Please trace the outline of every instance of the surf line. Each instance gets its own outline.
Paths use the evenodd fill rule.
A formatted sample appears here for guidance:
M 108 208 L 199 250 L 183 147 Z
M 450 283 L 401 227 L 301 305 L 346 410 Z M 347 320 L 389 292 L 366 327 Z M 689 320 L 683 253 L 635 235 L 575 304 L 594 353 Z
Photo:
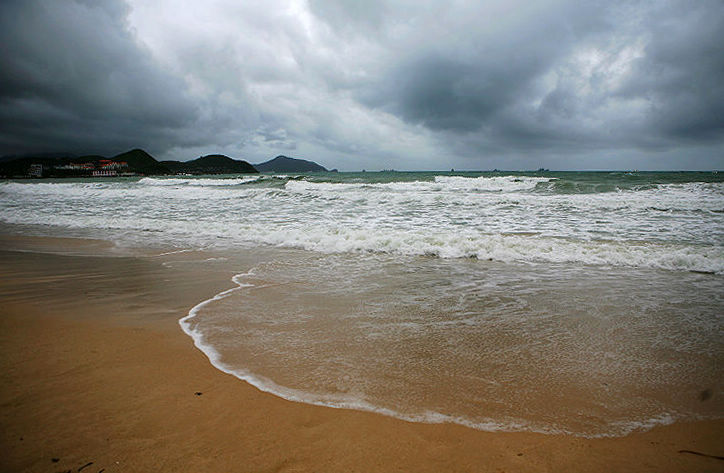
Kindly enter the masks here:
M 156 257 L 166 256 L 168 255 L 184 253 L 194 251 L 193 249 L 182 249 L 181 250 L 171 251 L 162 253 L 155 255 L 152 256 Z
M 228 297 L 240 290 L 252 287 L 261 288 L 281 286 L 294 283 L 269 283 L 259 285 L 243 282 L 244 278 L 253 276 L 258 266 L 246 272 L 234 275 L 230 280 L 237 286 L 223 291 L 191 308 L 188 313 L 178 321 L 181 328 L 193 341 L 195 346 L 205 355 L 213 367 L 251 385 L 263 392 L 269 393 L 285 400 L 330 408 L 370 412 L 410 422 L 429 424 L 455 424 L 482 431 L 529 432 L 548 434 L 562 434 L 585 438 L 605 438 L 626 436 L 632 432 L 649 430 L 656 424 L 669 424 L 677 420 L 671 417 L 648 419 L 642 427 L 641 422 L 630 422 L 620 430 L 597 433 L 588 433 L 576 432 L 560 427 L 535 425 L 523 419 L 507 419 L 503 421 L 489 418 L 476 421 L 453 415 L 427 410 L 423 412 L 406 414 L 392 409 L 375 405 L 364 398 L 349 398 L 332 395 L 317 395 L 297 389 L 280 385 L 273 380 L 262 375 L 251 372 L 247 368 L 233 367 L 224 363 L 221 354 L 212 345 L 205 343 L 201 332 L 193 327 L 191 322 L 205 306 Z M 690 450 L 682 450 L 678 453 L 700 455 L 720 460 L 724 458 Z M 204 393 L 196 392 L 198 396 Z
M 190 328 L 190 320 L 194 318 L 202 308 L 211 303 L 225 298 L 239 290 L 248 287 L 252 287 L 255 285 L 248 283 L 244 283 L 239 280 L 242 278 L 252 276 L 255 268 L 253 268 L 245 273 L 241 273 L 234 275 L 231 279 L 237 286 L 221 292 L 209 299 L 203 301 L 191 308 L 188 314 L 180 319 L 179 318 L 179 323 L 183 331 L 193 339 L 195 343 L 195 346 L 208 355 L 207 351 L 203 349 L 208 347 L 206 346 L 202 346 L 203 344 L 195 331 Z
M 188 314 L 178 321 L 181 328 L 193 341 L 195 347 L 205 354 L 213 367 L 223 372 L 231 375 L 256 387 L 262 391 L 271 393 L 283 398 L 288 399 L 287 397 L 267 385 L 274 385 L 274 383 L 248 373 L 244 370 L 235 369 L 227 365 L 221 361 L 221 354 L 212 346 L 204 342 L 201 332 L 192 327 L 191 320 L 197 316 L 200 310 L 209 304 L 223 299 L 242 289 L 253 287 L 265 288 L 267 285 L 256 286 L 255 284 L 242 282 L 242 279 L 254 275 L 256 268 L 253 268 L 247 272 L 234 275 L 231 279 L 237 286 L 221 292 L 210 298 L 199 303 L 190 309 Z M 304 399 L 289 399 L 304 402 Z
M 557 429 L 549 430 L 532 428 L 526 424 L 497 422 L 491 419 L 481 422 L 471 422 L 466 419 L 430 411 L 420 414 L 404 414 L 391 409 L 374 405 L 363 399 L 349 399 L 330 397 L 319 397 L 300 390 L 279 385 L 271 379 L 252 373 L 246 369 L 232 367 L 224 363 L 221 359 L 221 354 L 212 346 L 204 342 L 202 334 L 192 326 L 192 319 L 198 315 L 200 310 L 209 304 L 226 298 L 242 289 L 250 287 L 257 287 L 261 288 L 280 285 L 275 283 L 258 286 L 254 284 L 242 282 L 245 277 L 253 276 L 256 267 L 247 272 L 235 275 L 231 279 L 237 286 L 221 292 L 209 299 L 203 301 L 191 308 L 188 314 L 179 320 L 179 324 L 182 329 L 194 342 L 195 347 L 205 354 L 213 367 L 223 372 L 231 375 L 255 387 L 260 390 L 290 401 L 332 408 L 371 412 L 411 422 L 434 424 L 452 423 L 466 426 L 477 430 L 490 431 L 529 431 L 545 433 L 570 433 Z

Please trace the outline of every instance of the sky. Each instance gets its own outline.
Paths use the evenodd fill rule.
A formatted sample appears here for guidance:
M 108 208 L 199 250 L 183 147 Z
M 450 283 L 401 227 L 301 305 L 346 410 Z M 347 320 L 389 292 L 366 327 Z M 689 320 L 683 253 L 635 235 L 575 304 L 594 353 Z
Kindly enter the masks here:
M 339 170 L 558 169 L 724 170 L 724 3 L 720 0 L 674 1 L 580 1 L 274 0 L 252 1 L 226 0 L 3 0 L 0 5 L 0 155 L 54 152 L 112 155 L 140 146 L 158 159 L 188 160 L 216 152 L 257 164 L 280 154 L 311 160 Z

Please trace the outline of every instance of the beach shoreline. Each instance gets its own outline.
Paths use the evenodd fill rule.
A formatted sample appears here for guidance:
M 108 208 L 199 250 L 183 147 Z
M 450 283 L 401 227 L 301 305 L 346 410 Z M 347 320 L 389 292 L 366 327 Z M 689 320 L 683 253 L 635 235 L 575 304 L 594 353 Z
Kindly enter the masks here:
M 724 471 L 720 441 L 724 432 L 723 420 L 677 423 L 616 438 L 590 439 L 570 436 L 516 432 L 484 432 L 457 425 L 412 423 L 373 413 L 314 406 L 287 401 L 261 391 L 214 368 L 177 325 L 194 305 L 232 286 L 230 273 L 188 264 L 168 269 L 163 258 L 109 256 L 106 243 L 69 239 L 5 237 L 0 284 L 0 350 L 2 357 L 0 443 L 6 453 L 0 461 L 0 471 L 75 471 L 87 465 L 85 471 L 507 471 Z M 72 254 L 59 254 L 54 249 L 73 247 Z

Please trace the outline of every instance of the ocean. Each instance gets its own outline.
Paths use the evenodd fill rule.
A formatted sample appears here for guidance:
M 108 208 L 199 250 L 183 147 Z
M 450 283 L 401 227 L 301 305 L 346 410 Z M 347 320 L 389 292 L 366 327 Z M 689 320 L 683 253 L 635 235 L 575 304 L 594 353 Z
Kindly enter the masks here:
M 282 397 L 300 402 L 373 411 L 418 422 L 453 422 L 484 430 L 521 430 L 593 437 L 616 436 L 670 422 L 724 417 L 724 174 L 697 172 L 368 172 L 348 173 L 0 181 L 0 225 L 15 232 L 37 235 L 92 237 L 114 241 L 117 251 L 160 256 L 172 271 L 174 255 L 198 251 L 208 255 L 192 264 L 217 266 L 234 274 L 227 289 L 192 308 L 179 324 L 216 367 Z M 255 255 L 253 264 L 240 265 L 238 255 Z

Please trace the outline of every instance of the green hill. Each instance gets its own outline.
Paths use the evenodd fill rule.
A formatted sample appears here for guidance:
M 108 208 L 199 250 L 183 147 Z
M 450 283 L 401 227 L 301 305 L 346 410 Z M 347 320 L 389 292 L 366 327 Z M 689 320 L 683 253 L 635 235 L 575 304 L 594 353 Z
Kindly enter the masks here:
M 170 169 L 162 164 L 142 149 L 134 149 L 117 155 L 112 158 L 115 161 L 126 161 L 130 170 L 141 174 L 166 174 L 170 173 Z
M 226 174 L 249 173 L 257 173 L 258 171 L 255 167 L 243 160 L 236 160 L 224 155 L 215 154 L 200 157 L 194 160 L 185 162 L 175 161 L 163 161 L 162 164 L 175 173 L 204 174 Z
M 287 156 L 280 155 L 266 162 L 254 165 L 260 172 L 327 172 L 327 169 L 320 165 L 314 162 L 306 160 L 286 157 Z
M 97 169 L 101 160 L 109 159 L 120 162 L 126 162 L 129 166 L 120 170 L 120 172 L 150 175 L 169 174 L 170 170 L 142 149 L 135 149 L 109 158 L 98 155 L 75 156 L 68 154 L 55 153 L 51 158 L 46 155 L 32 155 L 8 159 L 0 162 L 0 177 L 28 177 L 32 165 L 42 165 L 42 177 L 81 177 L 90 176 L 93 170 Z M 68 165 L 82 164 L 91 163 L 90 169 L 67 169 Z

